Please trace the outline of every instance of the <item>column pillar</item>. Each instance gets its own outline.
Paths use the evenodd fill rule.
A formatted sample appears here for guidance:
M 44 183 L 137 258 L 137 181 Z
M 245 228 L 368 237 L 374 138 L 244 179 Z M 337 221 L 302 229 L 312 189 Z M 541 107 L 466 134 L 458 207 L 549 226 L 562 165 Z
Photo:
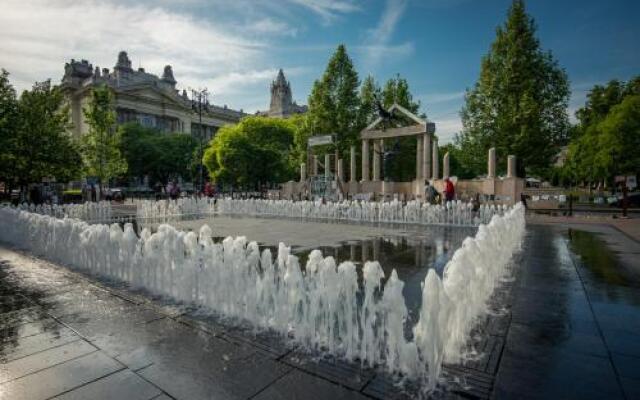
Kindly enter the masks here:
M 416 180 L 419 180 L 424 177 L 423 172 L 424 153 L 423 155 L 424 148 L 424 139 L 423 135 L 417 136 L 416 159 Z
M 423 179 L 429 179 L 431 176 L 431 136 L 426 132 L 423 136 L 423 168 L 422 175 Z
M 449 167 L 449 152 L 446 152 L 443 158 L 443 179 L 449 178 L 450 174 Z
M 356 179 L 356 148 L 355 146 L 351 146 L 350 151 L 350 181 L 355 183 Z
M 302 182 L 306 181 L 306 165 L 305 163 L 301 163 L 300 166 L 300 182 Z
M 325 179 L 328 180 L 330 175 L 331 169 L 330 158 L 330 154 L 326 153 L 324 157 L 324 171 Z
M 369 143 L 368 139 L 363 139 L 362 142 L 362 181 L 364 182 L 369 181 L 370 172 L 369 161 Z
M 439 162 L 438 145 L 437 140 L 433 140 L 432 147 L 432 178 L 435 179 L 439 179 Z
M 514 155 L 509 155 L 507 161 L 508 161 L 507 170 L 507 178 L 512 178 L 516 177 L 516 156 Z
M 487 177 L 490 178 L 495 178 L 496 176 L 496 151 L 494 147 L 493 147 L 489 149 L 488 154 L 488 170 Z
M 318 157 L 317 155 L 313 155 L 313 166 L 312 171 L 314 176 L 317 176 L 318 174 Z
M 381 145 L 381 141 L 379 140 L 374 140 L 374 144 L 373 165 L 373 181 L 379 181 L 380 179 L 380 159 Z
M 336 180 L 338 180 L 344 182 L 343 160 L 344 159 L 339 159 L 337 165 Z

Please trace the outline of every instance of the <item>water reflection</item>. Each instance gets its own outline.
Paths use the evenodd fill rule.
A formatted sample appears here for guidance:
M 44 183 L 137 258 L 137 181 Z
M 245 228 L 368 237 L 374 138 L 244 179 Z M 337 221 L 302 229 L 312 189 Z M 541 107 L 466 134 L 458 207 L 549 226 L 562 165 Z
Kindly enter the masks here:
M 585 231 L 568 229 L 569 245 L 572 252 L 579 256 L 576 261 L 583 281 L 589 293 L 598 297 L 594 300 L 603 300 L 609 302 L 620 302 L 640 307 L 640 283 L 635 273 L 625 268 L 616 255 L 597 234 Z
M 361 279 L 362 266 L 368 261 L 378 261 L 384 270 L 385 278 L 389 277 L 393 269 L 397 269 L 398 277 L 406 283 L 403 292 L 409 310 L 410 318 L 417 316 L 421 301 L 422 285 L 429 269 L 433 267 L 441 277 L 445 266 L 464 239 L 475 234 L 477 228 L 449 227 L 428 227 L 409 236 L 405 233 L 400 233 L 396 235 L 386 235 L 363 240 L 352 240 L 340 243 L 334 246 L 317 246 L 324 256 L 333 256 L 338 264 L 344 261 L 351 261 L 355 263 Z M 300 264 L 303 268 L 312 249 L 293 246 L 292 253 L 300 258 Z M 274 258 L 277 253 L 277 247 L 260 245 L 261 249 L 268 248 L 272 251 Z M 214 237 L 215 242 L 223 241 L 224 237 Z

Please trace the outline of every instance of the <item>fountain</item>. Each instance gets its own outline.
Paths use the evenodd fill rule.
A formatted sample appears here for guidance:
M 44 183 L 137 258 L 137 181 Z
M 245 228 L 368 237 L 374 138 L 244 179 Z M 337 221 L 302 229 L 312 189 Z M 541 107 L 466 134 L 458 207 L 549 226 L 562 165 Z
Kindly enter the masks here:
M 154 234 L 145 228 L 137 238 L 131 224 L 94 225 L 75 219 L 62 219 L 8 207 L 0 208 L 0 223 L 7 228 L 0 231 L 0 240 L 26 249 L 47 259 L 87 273 L 127 282 L 132 287 L 201 307 L 232 320 L 248 322 L 258 329 L 271 330 L 311 351 L 324 352 L 369 366 L 385 366 L 388 370 L 423 382 L 426 391 L 436 388 L 443 362 L 458 362 L 463 356 L 463 348 L 476 321 L 486 310 L 486 304 L 498 282 L 506 275 L 512 254 L 518 250 L 524 233 L 524 208 L 518 205 L 493 216 L 487 225 L 480 225 L 476 236 L 467 238 L 446 266 L 442 280 L 432 269 L 428 272 L 423 285 L 422 302 L 417 325 L 408 327 L 407 308 L 402 292 L 403 284 L 394 269 L 384 284 L 384 272 L 378 262 L 366 262 L 360 288 L 355 264 L 349 261 L 337 265 L 333 257 L 325 257 L 317 250 L 312 251 L 303 269 L 287 245 L 280 244 L 275 259 L 268 248 L 261 252 L 256 242 L 250 242 L 244 237 L 228 237 L 220 243 L 213 243 L 209 226 L 203 226 L 198 233 L 180 231 L 167 224 L 161 225 Z M 385 206 L 366 204 L 357 206 L 366 213 L 372 207 L 385 218 L 397 218 L 408 209 L 393 206 L 381 213 Z M 261 210 L 287 203 L 242 202 L 232 204 Z M 298 209 L 325 209 L 303 202 Z M 466 210 L 458 203 L 447 210 Z M 455 219 L 466 214 L 453 214 L 446 217 Z M 405 336 L 405 327 L 412 332 L 412 337 Z

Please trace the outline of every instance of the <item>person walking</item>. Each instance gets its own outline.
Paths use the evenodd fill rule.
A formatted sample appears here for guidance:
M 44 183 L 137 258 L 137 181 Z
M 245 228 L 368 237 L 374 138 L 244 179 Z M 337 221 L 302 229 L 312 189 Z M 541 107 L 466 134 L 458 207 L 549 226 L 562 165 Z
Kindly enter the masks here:
M 436 197 L 438 194 L 435 188 L 430 183 L 428 180 L 425 180 L 425 201 L 430 204 L 434 204 L 436 199 Z
M 444 191 L 445 197 L 445 202 L 449 202 L 454 200 L 455 196 L 455 189 L 453 184 L 449 178 L 445 178 L 445 187 Z

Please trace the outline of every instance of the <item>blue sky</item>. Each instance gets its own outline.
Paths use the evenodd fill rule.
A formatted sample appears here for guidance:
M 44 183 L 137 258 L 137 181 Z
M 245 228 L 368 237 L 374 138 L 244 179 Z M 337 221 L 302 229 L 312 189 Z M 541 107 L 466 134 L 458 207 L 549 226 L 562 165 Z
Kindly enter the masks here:
M 441 141 L 446 142 L 461 128 L 458 113 L 463 102 L 463 92 L 477 80 L 482 55 L 486 53 L 495 36 L 495 28 L 504 21 L 510 0 L 185 0 L 181 1 L 159 0 L 3 0 L 3 11 L 0 15 L 0 66 L 8 70 L 15 85 L 20 90 L 29 87 L 33 81 L 49 78 L 59 82 L 65 61 L 86 58 L 96 66 L 112 68 L 119 50 L 127 50 L 134 65 L 160 75 L 164 64 L 172 64 L 179 87 L 209 87 L 215 103 L 253 112 L 268 107 L 269 85 L 279 68 L 283 68 L 292 85 L 295 100 L 305 104 L 312 82 L 320 76 L 337 44 L 345 43 L 362 78 L 370 73 L 381 83 L 398 73 L 407 78 L 416 97 L 422 101 L 423 109 L 436 124 Z M 589 0 L 575 1 L 529 0 L 527 10 L 535 18 L 542 47 L 551 51 L 568 74 L 572 85 L 571 113 L 584 103 L 586 91 L 595 84 L 616 78 L 625 80 L 640 73 L 640 0 Z

